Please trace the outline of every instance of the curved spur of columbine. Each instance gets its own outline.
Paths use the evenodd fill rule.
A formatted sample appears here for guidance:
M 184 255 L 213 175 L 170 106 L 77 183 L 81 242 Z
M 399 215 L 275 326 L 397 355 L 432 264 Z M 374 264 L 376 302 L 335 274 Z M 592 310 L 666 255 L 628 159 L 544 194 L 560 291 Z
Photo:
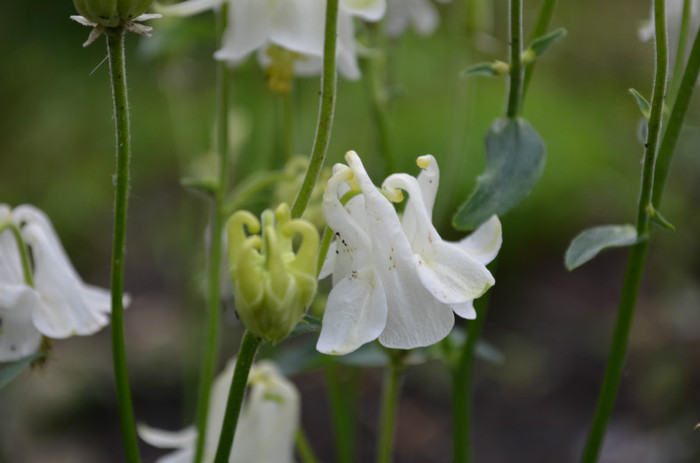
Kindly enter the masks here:
M 240 414 L 233 445 L 228 463 L 292 463 L 294 451 L 294 435 L 299 424 L 300 410 L 300 396 L 294 385 L 282 375 L 274 364 L 268 361 L 260 361 L 252 366 L 248 381 L 249 391 Z M 159 459 L 156 463 L 192 463 L 197 437 L 196 429 L 190 427 L 178 432 L 161 431 L 141 424 L 137 430 L 143 440 L 155 447 L 178 450 Z M 236 362 L 232 360 L 214 382 L 212 389 L 210 408 L 208 419 L 204 461 L 209 462 L 213 461 L 222 427 L 228 394 Z
M 242 321 L 251 332 L 264 340 L 278 342 L 288 334 L 300 320 L 315 294 L 317 286 L 316 273 L 316 255 L 319 243 L 319 235 L 314 225 L 302 219 L 291 219 L 289 207 L 283 202 L 274 213 L 267 209 L 262 216 L 262 226 L 255 216 L 246 211 L 240 211 L 233 215 L 228 223 L 229 268 L 234 290 L 237 311 Z M 296 253 L 293 249 L 292 240 L 294 234 L 299 234 L 302 239 Z M 247 237 L 244 227 L 253 235 Z
M 0 330 L 0 361 L 16 360 L 37 350 L 42 336 L 59 339 L 75 335 L 89 335 L 98 331 L 108 323 L 111 306 L 110 294 L 107 290 L 85 284 L 72 266 L 48 217 L 41 210 L 29 205 L 19 206 L 12 211 L 5 205 L 0 205 L 0 223 L 10 221 L 19 228 L 22 239 L 31 250 L 33 265 L 33 287 L 24 280 L 20 255 L 14 238 L 8 230 L 0 236 L 0 319 L 2 323 Z
M 439 178 L 437 164 L 432 156 L 419 158 L 418 164 L 425 169 L 417 179 L 404 173 L 387 177 L 381 192 L 374 186 L 356 153 L 350 151 L 346 156 L 349 167 L 338 168 L 329 182 L 324 199 L 324 212 L 329 225 L 336 233 L 335 248 L 324 268 L 333 268 L 333 288 L 330 294 L 317 349 L 328 354 L 344 354 L 354 350 L 364 343 L 378 338 L 381 344 L 391 348 L 408 349 L 434 344 L 448 335 L 454 323 L 454 312 L 465 318 L 475 318 L 472 302 L 494 284 L 494 279 L 484 264 L 497 253 L 501 241 L 500 223 L 493 217 L 470 237 L 457 243 L 443 241 L 431 223 L 431 214 Z M 342 182 L 354 185 L 362 193 L 350 200 L 344 208 L 338 199 L 338 189 Z M 401 202 L 404 191 L 410 194 L 402 222 L 390 201 Z

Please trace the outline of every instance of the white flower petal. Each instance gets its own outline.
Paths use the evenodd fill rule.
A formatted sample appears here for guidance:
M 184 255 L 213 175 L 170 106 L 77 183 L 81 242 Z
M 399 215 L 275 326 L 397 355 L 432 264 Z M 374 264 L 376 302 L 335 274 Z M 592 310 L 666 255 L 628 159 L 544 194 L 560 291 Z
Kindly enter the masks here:
M 500 221 L 496 215 L 494 215 L 480 226 L 468 236 L 455 244 L 459 248 L 465 251 L 481 263 L 485 265 L 489 263 L 495 258 L 499 251 L 502 244 L 502 229 Z
M 415 232 L 410 243 L 411 249 L 418 260 L 417 270 L 421 280 L 427 289 L 441 302 L 448 304 L 462 303 L 481 296 L 495 281 L 484 265 L 454 244 L 443 241 L 434 227 L 428 214 L 417 179 L 406 174 L 393 174 L 384 181 L 384 189 L 389 190 L 401 189 L 408 192 L 409 196 L 406 206 L 406 213 L 411 214 L 415 217 Z
M 333 240 L 329 246 L 326 257 L 322 265 L 318 278 L 320 280 L 324 279 L 332 274 L 335 264 L 335 258 L 337 247 L 337 241 Z
M 473 300 L 462 303 L 456 304 L 450 304 L 451 309 L 459 316 L 462 318 L 471 320 L 476 318 L 477 315 L 473 304 Z
M 17 360 L 32 354 L 38 350 L 41 342 L 41 335 L 34 326 L 32 322 L 32 313 L 41 304 L 38 294 L 31 287 L 24 285 L 8 284 L 0 280 L 0 362 L 5 362 Z
M 21 259 L 17 244 L 15 237 L 11 231 L 5 230 L 0 236 L 0 282 L 7 284 L 25 284 Z M 0 217 L 0 222 L 4 221 Z
M 31 222 L 21 230 L 26 241 L 32 248 L 35 265 L 34 279 L 35 287 L 40 294 L 43 303 L 40 308 L 33 313 L 33 321 L 39 331 L 50 338 L 63 338 L 77 334 L 82 335 L 93 334 L 108 323 L 108 317 L 101 306 L 93 307 L 89 305 L 83 296 L 84 285 L 68 260 L 55 235 L 47 235 L 45 228 Z
M 242 60 L 253 51 L 265 44 L 268 40 L 271 27 L 269 5 L 268 1 L 252 0 L 237 0 L 229 3 L 229 10 L 228 25 L 224 34 L 223 47 L 214 54 L 216 59 L 225 61 L 238 62 Z
M 335 231 L 335 245 L 333 261 L 333 288 L 330 293 L 323 319 L 322 328 L 317 347 L 320 352 L 337 355 L 349 353 L 367 342 L 376 339 L 383 330 L 387 315 L 387 304 L 381 282 L 376 276 L 373 267 L 372 244 L 365 230 L 366 224 L 364 218 L 364 199 L 360 196 L 352 197 L 344 207 L 338 197 L 340 188 L 350 176 L 351 171 L 345 167 L 336 171 L 328 182 L 323 199 L 323 210 L 328 226 Z
M 386 0 L 340 0 L 340 7 L 351 14 L 371 22 L 380 20 L 384 15 L 387 7 Z
M 322 56 L 324 39 L 326 2 L 320 2 L 316 0 L 297 0 L 291 1 L 276 1 L 270 12 L 271 23 L 269 40 L 278 45 L 293 51 L 313 56 Z M 268 2 L 255 1 L 264 4 Z
M 403 34 L 407 27 L 412 24 L 419 35 L 429 35 L 433 33 L 438 23 L 438 15 L 433 5 L 427 0 L 388 0 L 386 19 L 386 33 L 391 37 L 397 37 Z
M 324 314 L 322 328 L 317 345 L 317 350 L 322 353 L 334 355 L 342 355 L 352 352 L 362 345 L 375 339 L 381 334 L 385 327 L 387 319 L 387 302 L 381 280 L 375 277 L 375 273 L 373 267 L 364 267 L 342 280 L 334 286 L 329 295 Z
M 189 0 L 184 2 L 168 5 L 163 5 L 157 2 L 153 6 L 153 10 L 158 13 L 168 16 L 190 16 L 209 10 L 217 8 L 225 1 L 223 0 Z
M 376 272 L 381 279 L 386 295 L 388 309 L 387 322 L 385 329 L 378 339 L 386 347 L 408 349 L 432 344 L 446 337 L 454 323 L 454 315 L 449 306 L 439 303 L 424 287 L 418 274 L 417 264 L 393 206 L 376 188 L 367 174 L 357 154 L 351 151 L 346 154 L 346 159 L 362 191 L 366 205 L 367 232 L 372 239 Z
M 144 424 L 139 424 L 137 427 L 138 434 L 145 442 L 154 447 L 166 449 L 175 448 L 179 448 L 196 444 L 197 434 L 196 429 L 192 426 L 179 431 L 169 431 L 157 429 Z
M 356 80 L 360 78 L 361 74 L 358 66 L 353 21 L 351 16 L 340 10 L 338 20 L 337 62 L 337 66 L 340 73 L 349 80 Z

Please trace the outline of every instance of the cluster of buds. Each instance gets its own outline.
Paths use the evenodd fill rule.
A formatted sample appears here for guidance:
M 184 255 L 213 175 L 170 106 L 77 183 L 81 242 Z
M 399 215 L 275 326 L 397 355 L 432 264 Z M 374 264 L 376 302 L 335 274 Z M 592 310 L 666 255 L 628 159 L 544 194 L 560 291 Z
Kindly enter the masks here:
M 284 202 L 275 211 L 267 210 L 262 213 L 262 223 L 250 212 L 238 211 L 229 219 L 227 227 L 229 255 L 229 270 L 233 285 L 238 315 L 249 330 L 263 340 L 277 342 L 289 334 L 303 316 L 307 307 L 312 301 L 317 289 L 316 269 L 319 235 L 315 226 L 303 219 L 291 219 L 290 209 Z M 301 239 L 295 252 L 292 240 L 297 233 Z M 250 235 L 246 234 L 245 227 Z

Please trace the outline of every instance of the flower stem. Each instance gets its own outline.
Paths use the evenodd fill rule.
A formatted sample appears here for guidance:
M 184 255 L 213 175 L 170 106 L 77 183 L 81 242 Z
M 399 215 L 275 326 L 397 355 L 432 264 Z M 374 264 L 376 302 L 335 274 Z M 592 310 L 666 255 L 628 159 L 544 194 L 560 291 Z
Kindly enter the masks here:
M 655 208 L 659 208 L 671 162 L 683 123 L 700 71 L 700 30 L 698 30 L 678 92 L 659 148 L 654 175 L 654 181 L 652 199 L 652 203 Z
M 26 284 L 31 287 L 34 287 L 34 284 L 28 250 L 26 244 L 21 235 L 21 232 L 15 224 L 11 222 L 8 222 L 0 224 L 0 235 L 4 232 L 8 230 L 12 233 L 15 239 L 20 256 L 22 265 L 24 279 Z
M 595 413 L 581 463 L 595 463 L 598 459 L 606 430 L 616 399 L 626 358 L 629 335 L 634 316 L 634 312 L 649 245 L 650 221 L 650 211 L 655 162 L 660 131 L 666 87 L 668 59 L 665 13 L 665 0 L 654 0 L 654 16 L 656 36 L 656 68 L 647 141 L 645 152 L 641 190 L 638 208 L 637 225 L 637 234 L 644 239 L 631 248 L 618 311 L 618 315 L 605 374 Z
M 355 426 L 353 410 L 355 396 L 348 393 L 347 388 L 344 388 L 344 381 L 339 378 L 339 366 L 334 362 L 329 362 L 325 367 L 325 375 L 328 393 L 329 392 L 336 451 L 336 461 L 339 463 L 351 463 L 355 458 L 354 446 Z
M 312 448 L 304 431 L 300 426 L 295 433 L 295 441 L 297 450 L 300 456 L 303 463 L 318 463 L 318 460 L 314 453 Z
M 228 122 L 230 73 L 225 62 L 218 61 L 216 66 L 217 78 L 216 82 L 217 104 L 217 152 L 219 160 L 218 184 L 213 196 L 213 202 L 211 209 L 209 248 L 207 276 L 207 313 L 205 333 L 202 348 L 202 358 L 198 389 L 198 396 L 195 422 L 198 433 L 194 462 L 201 463 L 203 457 L 207 431 L 208 415 L 211 389 L 215 372 L 219 342 L 220 300 L 220 273 L 222 253 L 222 229 L 225 218 L 225 198 L 227 186 L 228 162 Z M 217 28 L 219 38 L 223 35 L 226 23 L 228 3 L 223 3 L 218 14 Z
M 336 51 L 338 16 L 338 0 L 327 0 L 324 47 L 323 68 L 321 82 L 321 92 L 320 105 L 315 138 L 310 160 L 302 185 L 292 206 L 291 213 L 292 218 L 299 218 L 303 213 L 310 199 L 312 192 L 321 170 L 328 148 L 332 127 L 336 96 L 337 73 L 336 64 Z
M 546 34 L 548 30 L 556 3 L 556 0 L 544 0 L 535 26 L 531 35 L 530 42 Z M 525 66 L 523 87 L 522 94 L 522 100 L 524 101 L 534 71 L 536 60 L 533 60 Z
M 111 325 L 113 362 L 117 393 L 118 411 L 126 461 L 130 463 L 136 463 L 140 460 L 126 359 L 123 313 L 123 296 L 128 198 L 129 188 L 129 173 L 131 152 L 130 133 L 130 121 L 126 77 L 126 68 L 124 52 L 124 40 L 125 30 L 121 28 L 109 28 L 106 34 L 107 40 L 116 133 L 116 147 L 117 166 L 115 191 L 113 246 L 111 272 Z
M 468 324 L 467 337 L 460 356 L 453 370 L 453 407 L 453 463 L 468 463 L 472 461 L 472 416 L 473 410 L 474 378 L 473 373 L 476 355 L 476 347 L 485 323 L 491 292 L 487 293 L 475 302 L 475 308 L 478 316 Z M 495 273 L 498 258 L 490 266 L 491 273 Z
M 523 90 L 522 42 L 522 0 L 509 0 L 510 18 L 510 72 L 508 101 L 505 115 L 509 118 L 515 118 L 519 116 L 521 110 Z
M 385 373 L 382 397 L 382 406 L 379 431 L 380 432 L 379 441 L 377 452 L 377 463 L 391 463 L 393 454 L 396 426 L 396 420 L 402 380 L 405 368 L 402 362 L 403 352 L 399 351 L 390 351 L 391 360 Z
M 381 151 L 386 167 L 386 171 L 390 173 L 397 170 L 397 162 L 391 142 L 391 134 L 386 81 L 387 55 L 388 51 L 384 32 L 381 28 L 383 22 L 366 24 L 370 40 L 369 47 L 375 50 L 373 54 L 364 60 L 363 73 L 367 90 L 369 94 Z
M 230 389 L 223 423 L 220 437 L 214 461 L 214 463 L 228 463 L 233 443 L 242 403 L 247 385 L 248 376 L 257 350 L 262 341 L 249 331 L 245 330 L 237 359 Z
M 679 40 L 677 45 L 675 62 L 669 86 L 668 97 L 667 102 L 672 106 L 674 105 L 681 81 L 681 77 L 687 49 L 689 29 L 690 29 L 692 0 L 684 0 L 683 5 L 679 35 Z

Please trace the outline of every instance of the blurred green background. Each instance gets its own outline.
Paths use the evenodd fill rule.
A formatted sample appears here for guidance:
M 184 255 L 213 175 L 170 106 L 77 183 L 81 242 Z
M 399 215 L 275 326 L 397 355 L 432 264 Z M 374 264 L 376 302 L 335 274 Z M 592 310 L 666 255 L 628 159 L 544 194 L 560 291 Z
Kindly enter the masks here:
M 551 27 L 566 27 L 569 35 L 539 60 L 523 114 L 547 141 L 548 161 L 543 178 L 529 198 L 503 219 L 504 241 L 485 337 L 506 356 L 504 365 L 478 365 L 474 448 L 477 462 L 574 462 L 583 443 L 601 380 L 626 258 L 625 250 L 610 251 L 571 274 L 563 268 L 563 254 L 571 238 L 586 226 L 634 221 L 642 152 L 636 133 L 641 116 L 627 88 L 650 95 L 653 69 L 653 46 L 638 41 L 637 29 L 649 14 L 648 1 L 559 1 Z M 208 13 L 183 21 L 155 20 L 153 39 L 127 38 L 134 153 L 128 239 L 127 288 L 134 299 L 126 315 L 128 349 L 137 420 L 159 427 L 177 429 L 191 423 L 200 333 L 207 201 L 180 186 L 179 179 L 205 170 L 214 135 L 213 15 Z M 113 127 L 105 47 L 102 40 L 84 49 L 80 46 L 90 31 L 67 18 L 74 13 L 70 0 L 35 2 L 11 0 L 0 6 L 0 203 L 32 203 L 49 213 L 79 273 L 90 283 L 108 285 L 112 211 Z M 601 462 L 689 462 L 700 458 L 700 433 L 691 431 L 700 418 L 700 267 L 698 248 L 700 186 L 700 102 L 694 97 L 668 182 L 662 213 L 678 227 L 675 233 L 660 231 L 655 234 L 631 340 L 627 370 Z M 415 157 L 428 153 L 435 155 L 443 171 L 434 220 L 444 237 L 460 237 L 449 225 L 451 215 L 468 194 L 484 164 L 483 135 L 504 109 L 506 84 L 504 79 L 458 79 L 457 72 L 476 62 L 507 57 L 506 0 L 494 1 L 494 27 L 488 39 L 470 40 L 465 36 L 463 1 L 441 6 L 442 20 L 438 33 L 426 39 L 410 33 L 391 46 L 393 80 L 401 89 L 390 105 L 391 140 L 402 170 L 416 175 Z M 98 336 L 56 342 L 54 356 L 45 370 L 28 373 L 0 392 L 0 462 L 120 462 L 121 455 L 107 330 Z M 409 371 L 400 410 L 396 463 L 450 461 L 449 379 L 441 364 L 429 363 Z M 240 180 L 281 160 L 281 101 L 269 92 L 255 58 L 234 70 L 234 179 Z M 353 148 L 364 158 L 377 184 L 385 175 L 366 85 L 341 79 L 328 167 Z M 334 448 L 322 373 L 308 372 L 294 378 L 304 394 L 303 420 L 312 443 L 324 461 L 332 461 Z M 318 78 L 296 79 L 293 96 L 294 150 L 303 155 L 311 149 L 318 102 Z M 373 451 L 380 372 L 371 370 L 361 374 L 358 461 L 369 461 Z M 222 362 L 236 350 L 240 329 L 229 307 L 223 332 Z M 540 1 L 525 2 L 526 38 L 533 25 Z M 163 452 L 143 446 L 146 462 Z M 266 206 L 264 196 L 250 208 Z

